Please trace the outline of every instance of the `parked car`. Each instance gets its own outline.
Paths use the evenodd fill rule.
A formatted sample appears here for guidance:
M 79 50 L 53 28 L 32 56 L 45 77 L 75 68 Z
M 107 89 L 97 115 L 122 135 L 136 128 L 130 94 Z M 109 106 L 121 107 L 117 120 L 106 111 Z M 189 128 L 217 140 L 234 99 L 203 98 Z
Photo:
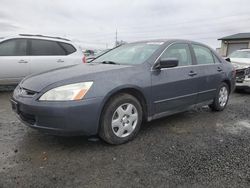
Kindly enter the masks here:
M 31 74 L 38 73 L 46 71 L 57 68 L 83 63 L 83 61 L 86 61 L 84 56 L 81 50 L 69 40 L 63 38 L 38 35 L 34 35 L 20 34 L 20 35 L 9 37 L 7 37 L 0 39 L 0 85 L 10 85 L 19 83 L 24 77 Z
M 93 55 L 88 56 L 86 59 L 87 59 L 87 63 L 89 63 L 98 57 L 102 55 L 111 50 L 112 49 L 104 49 L 106 50 L 102 50 L 97 52 Z
M 230 92 L 234 90 L 235 82 L 235 70 L 233 66 L 220 57 L 210 48 L 202 44 L 194 42 L 182 40 L 161 40 L 159 41 L 148 41 L 131 43 L 118 47 L 95 59 L 92 63 L 79 65 L 68 68 L 63 68 L 36 75 L 29 76 L 22 81 L 15 90 L 11 101 L 13 110 L 17 113 L 22 122 L 29 126 L 51 134 L 61 134 L 92 135 L 99 134 L 102 139 L 111 144 L 122 144 L 134 138 L 137 134 L 143 121 L 149 121 L 186 110 L 195 105 L 203 105 L 208 104 L 212 110 L 221 111 L 226 107 L 229 97 Z
M 229 55 L 229 59 L 235 67 L 236 69 L 236 87 L 239 89 L 245 89 L 250 91 L 250 49 L 241 49 L 243 50 L 238 50 Z

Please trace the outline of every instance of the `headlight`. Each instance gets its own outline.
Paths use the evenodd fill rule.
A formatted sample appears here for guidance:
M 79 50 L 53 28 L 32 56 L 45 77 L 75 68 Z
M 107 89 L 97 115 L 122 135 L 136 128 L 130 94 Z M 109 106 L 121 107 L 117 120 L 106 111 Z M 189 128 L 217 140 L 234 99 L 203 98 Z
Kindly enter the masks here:
M 79 100 L 83 99 L 83 98 L 91 87 L 93 83 L 94 82 L 81 82 L 83 83 L 79 83 L 71 84 L 54 88 L 48 91 L 40 97 L 39 101 L 66 101 Z
M 232 62 L 232 65 L 237 69 L 244 69 L 249 67 L 249 65 L 236 63 Z

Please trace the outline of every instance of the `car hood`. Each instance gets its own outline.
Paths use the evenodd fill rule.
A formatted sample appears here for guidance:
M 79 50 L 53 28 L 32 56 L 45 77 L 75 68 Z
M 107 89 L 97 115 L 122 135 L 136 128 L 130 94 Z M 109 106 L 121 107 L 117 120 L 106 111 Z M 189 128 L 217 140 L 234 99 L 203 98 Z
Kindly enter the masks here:
M 233 64 L 236 69 L 244 69 L 250 67 L 250 59 L 248 58 L 230 58 L 231 63 Z
M 27 89 L 32 91 L 39 92 L 46 87 L 53 84 L 64 81 L 68 82 L 76 80 L 83 81 L 90 81 L 88 80 L 93 79 L 99 74 L 103 73 L 114 72 L 111 70 L 121 69 L 129 67 L 132 67 L 129 65 L 118 65 L 102 64 L 91 63 L 87 64 L 84 64 L 67 67 L 56 69 L 41 73 L 28 76 L 20 83 L 20 87 Z
M 230 58 L 231 62 L 233 63 L 242 64 L 246 64 L 250 65 L 250 58 Z

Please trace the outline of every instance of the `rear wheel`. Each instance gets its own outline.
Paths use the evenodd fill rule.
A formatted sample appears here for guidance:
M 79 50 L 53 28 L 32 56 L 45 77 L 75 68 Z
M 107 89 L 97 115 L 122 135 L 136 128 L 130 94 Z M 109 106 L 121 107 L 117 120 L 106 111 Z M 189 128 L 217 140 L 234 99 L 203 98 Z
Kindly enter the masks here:
M 142 108 L 140 102 L 134 97 L 128 94 L 120 94 L 116 96 L 115 95 L 114 100 L 108 102 L 108 103 L 105 107 L 102 115 L 100 129 L 99 134 L 102 139 L 111 144 L 121 144 L 133 139 L 135 137 L 139 130 L 141 125 L 142 119 Z
M 228 102 L 229 96 L 229 88 L 227 84 L 226 83 L 222 83 L 219 87 L 216 92 L 216 97 L 214 99 L 213 103 L 210 105 L 209 105 L 212 110 L 215 111 L 223 111 L 225 108 Z

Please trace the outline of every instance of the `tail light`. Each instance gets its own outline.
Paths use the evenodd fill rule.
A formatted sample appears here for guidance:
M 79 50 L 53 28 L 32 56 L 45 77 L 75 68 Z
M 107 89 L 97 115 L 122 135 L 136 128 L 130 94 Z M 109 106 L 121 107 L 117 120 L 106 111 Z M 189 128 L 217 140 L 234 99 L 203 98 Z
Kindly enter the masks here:
M 86 57 L 85 55 L 82 59 L 83 63 L 87 63 Z

